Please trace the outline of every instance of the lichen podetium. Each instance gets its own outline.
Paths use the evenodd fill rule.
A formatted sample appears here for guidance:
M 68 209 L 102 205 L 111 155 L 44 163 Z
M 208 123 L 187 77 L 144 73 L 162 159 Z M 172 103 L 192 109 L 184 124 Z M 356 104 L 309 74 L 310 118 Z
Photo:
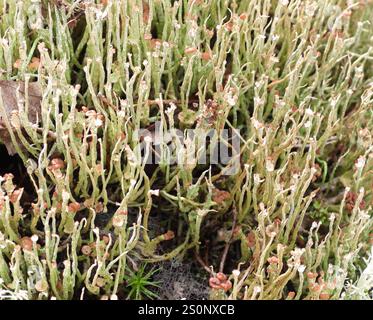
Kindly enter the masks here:
M 155 299 L 159 298 L 262 299 L 372 299 L 373 189 L 373 57 L 373 0 L 133 0 L 0 1 L 0 299 Z M 164 272 L 176 264 L 190 266 L 186 272 L 167 278 Z M 231 157 L 221 158 L 223 148 Z

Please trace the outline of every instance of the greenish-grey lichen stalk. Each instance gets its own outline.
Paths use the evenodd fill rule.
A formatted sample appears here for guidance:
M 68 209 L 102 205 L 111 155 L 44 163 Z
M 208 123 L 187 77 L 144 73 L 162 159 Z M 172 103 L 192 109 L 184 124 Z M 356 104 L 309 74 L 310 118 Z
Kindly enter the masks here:
M 373 285 L 372 237 L 373 171 L 373 24 L 373 1 L 369 0 L 95 0 L 76 0 L 32 1 L 0 0 L 0 140 L 2 144 L 0 190 L 0 299 L 153 299 L 159 297 L 190 298 L 177 290 L 182 284 L 166 286 L 159 275 L 168 263 L 191 264 L 192 273 L 201 280 L 212 299 L 370 299 Z M 172 163 L 165 158 L 155 165 L 136 161 L 135 151 L 142 140 L 134 137 L 141 128 L 151 130 L 156 122 L 176 141 L 175 129 L 226 129 L 239 135 L 239 170 L 232 175 L 224 174 L 231 164 Z M 12 172 L 5 159 L 22 163 L 21 173 Z M 196 141 L 192 139 L 180 147 L 182 157 Z

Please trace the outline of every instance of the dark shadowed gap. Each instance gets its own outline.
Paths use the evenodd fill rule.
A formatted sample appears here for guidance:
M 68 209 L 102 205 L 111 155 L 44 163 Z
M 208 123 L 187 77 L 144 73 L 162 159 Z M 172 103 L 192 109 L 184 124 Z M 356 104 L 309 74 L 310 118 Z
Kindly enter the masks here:
M 24 188 L 24 192 L 21 201 L 21 205 L 28 206 L 30 205 L 32 201 L 35 197 L 35 191 L 31 181 L 28 175 L 27 170 L 23 163 L 22 159 L 17 155 L 11 156 L 9 155 L 5 146 L 0 143 L 0 177 L 10 172 L 14 177 L 13 181 L 17 188 Z

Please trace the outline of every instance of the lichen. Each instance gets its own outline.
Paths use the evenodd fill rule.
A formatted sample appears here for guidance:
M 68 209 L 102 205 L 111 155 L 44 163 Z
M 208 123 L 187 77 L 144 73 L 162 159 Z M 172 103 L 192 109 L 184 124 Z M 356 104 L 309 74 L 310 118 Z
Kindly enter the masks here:
M 190 281 L 206 297 L 215 299 L 371 299 L 371 259 L 367 260 L 372 248 L 373 160 L 373 31 L 370 19 L 373 15 L 373 2 L 369 0 L 247 0 L 161 0 L 99 0 L 30 1 L 0 0 L 0 141 L 8 149 L 0 149 L 0 299 L 104 299 L 193 297 L 193 287 L 186 294 L 185 281 Z M 161 285 L 171 260 L 191 267 L 187 278 Z M 37 103 L 17 89 L 26 84 L 38 88 Z M 214 150 L 226 150 L 230 157 L 218 158 Z

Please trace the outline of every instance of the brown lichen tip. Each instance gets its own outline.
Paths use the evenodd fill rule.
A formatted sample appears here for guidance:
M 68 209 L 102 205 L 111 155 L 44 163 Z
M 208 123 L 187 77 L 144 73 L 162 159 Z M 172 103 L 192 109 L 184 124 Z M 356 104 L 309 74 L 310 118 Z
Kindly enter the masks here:
M 51 160 L 49 167 L 48 167 L 51 171 L 65 168 L 65 163 L 62 159 L 58 158 L 55 158 Z
M 221 272 L 220 272 L 215 275 L 217 276 L 210 277 L 209 282 L 210 287 L 213 289 L 221 289 L 225 291 L 225 292 L 229 291 L 232 287 L 232 284 L 230 280 L 228 280 L 227 276 Z
M 164 234 L 164 240 L 169 241 L 167 240 L 171 240 L 175 237 L 175 233 L 173 231 L 169 230 Z
M 33 247 L 33 242 L 31 238 L 29 237 L 22 237 L 20 240 L 20 244 L 22 248 L 23 249 L 27 251 L 32 251 Z
M 68 206 L 68 211 L 72 213 L 76 213 L 77 212 L 81 209 L 81 205 L 79 203 L 75 202 L 71 203 Z
M 85 0 L 22 1 L 2 0 L 0 9 L 0 299 L 70 300 L 75 299 L 194 299 L 292 300 L 373 299 L 366 285 L 373 259 L 372 245 L 373 241 L 373 116 L 372 29 L 373 0 L 241 1 L 200 0 L 179 1 L 171 0 Z
M 212 200 L 218 204 L 222 204 L 225 201 L 230 199 L 231 198 L 231 194 L 227 191 L 223 190 L 218 190 L 220 189 L 215 188 L 212 193 Z

